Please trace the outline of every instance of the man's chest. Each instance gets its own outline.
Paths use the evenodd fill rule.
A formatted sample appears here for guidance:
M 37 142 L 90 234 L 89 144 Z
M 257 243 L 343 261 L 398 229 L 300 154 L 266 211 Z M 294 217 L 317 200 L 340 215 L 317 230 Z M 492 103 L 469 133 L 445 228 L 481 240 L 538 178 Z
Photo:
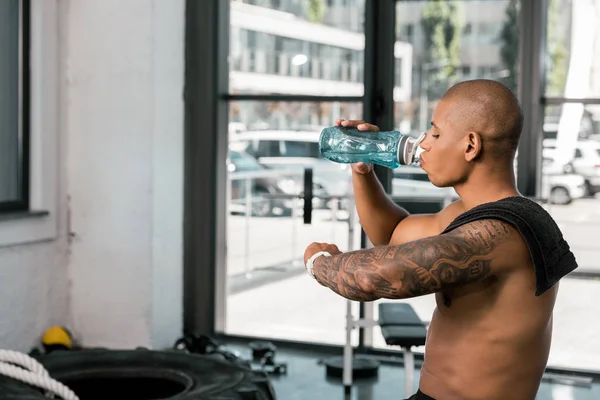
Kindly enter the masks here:
M 436 304 L 440 312 L 452 310 L 458 312 L 468 312 L 472 311 L 475 304 L 479 305 L 492 304 L 497 297 L 500 289 L 499 280 L 496 276 L 490 276 L 483 281 L 463 286 L 459 288 L 449 289 L 435 294 Z

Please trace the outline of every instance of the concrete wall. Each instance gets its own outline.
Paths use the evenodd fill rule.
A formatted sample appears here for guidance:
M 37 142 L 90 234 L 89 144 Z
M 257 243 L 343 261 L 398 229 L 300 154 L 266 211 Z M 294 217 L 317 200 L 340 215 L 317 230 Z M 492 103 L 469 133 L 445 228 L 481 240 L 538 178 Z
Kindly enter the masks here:
M 53 324 L 66 324 L 84 345 L 123 348 L 139 346 L 170 347 L 182 331 L 182 257 L 184 0 L 80 0 L 74 1 L 32 0 L 32 72 L 32 201 L 34 208 L 50 212 L 44 216 L 0 220 L 0 347 L 26 351 L 36 343 L 44 329 Z
M 41 333 L 51 325 L 65 323 L 68 316 L 68 287 L 66 279 L 66 265 L 67 253 L 65 239 L 55 241 L 4 248 L 0 249 L 0 332 L 1 348 L 27 352 L 34 346 L 38 344 Z
M 71 228 L 73 235 L 69 273 L 74 332 L 89 346 L 129 347 L 142 346 L 169 347 L 181 332 L 182 316 L 182 255 L 184 10 L 184 0 L 79 0 L 69 2 L 64 12 L 66 24 L 67 68 L 66 102 L 69 110 L 66 124 L 69 140 L 69 193 L 71 200 Z

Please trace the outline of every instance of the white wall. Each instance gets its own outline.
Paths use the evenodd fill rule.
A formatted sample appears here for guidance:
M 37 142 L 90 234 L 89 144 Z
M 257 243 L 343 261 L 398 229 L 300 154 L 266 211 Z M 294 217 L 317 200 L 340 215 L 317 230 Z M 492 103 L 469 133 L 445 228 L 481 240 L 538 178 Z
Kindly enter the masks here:
M 73 331 L 86 346 L 105 346 L 115 348 L 142 346 L 169 347 L 181 333 L 182 317 L 183 112 L 184 34 L 184 0 L 80 0 L 67 2 L 62 12 L 64 17 L 67 73 L 65 93 L 68 110 L 65 127 L 68 133 L 69 162 L 68 177 L 71 206 L 71 228 L 73 235 L 69 272 Z
M 65 323 L 68 315 L 68 288 L 66 278 L 66 244 L 64 240 L 56 241 L 0 249 L 0 348 L 27 352 L 34 346 L 38 345 L 40 336 L 45 329 L 52 325 Z
M 0 347 L 26 351 L 38 343 L 41 333 L 54 323 L 68 326 L 83 345 L 122 348 L 141 346 L 159 348 L 171 346 L 182 331 L 183 106 L 184 44 L 184 0 L 80 0 L 74 1 L 32 0 L 32 179 L 32 204 L 35 209 L 48 211 L 48 215 L 0 221 Z

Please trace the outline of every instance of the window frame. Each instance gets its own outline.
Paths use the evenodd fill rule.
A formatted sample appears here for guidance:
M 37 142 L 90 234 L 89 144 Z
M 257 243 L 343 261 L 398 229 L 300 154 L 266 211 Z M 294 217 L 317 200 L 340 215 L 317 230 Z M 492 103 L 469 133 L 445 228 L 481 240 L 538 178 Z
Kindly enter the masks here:
M 30 202 L 30 171 L 29 167 L 30 159 L 30 46 L 31 40 L 30 35 L 31 31 L 30 26 L 30 0 L 19 0 L 19 66 L 18 70 L 19 76 L 19 85 L 18 130 L 19 153 L 20 151 L 18 172 L 19 198 L 15 200 L 0 201 L 0 215 L 10 213 L 29 210 Z
M 22 122 L 28 129 L 28 139 L 24 146 L 28 155 L 27 163 L 28 179 L 28 207 L 0 212 L 0 249 L 10 247 L 53 240 L 58 237 L 60 221 L 68 222 L 67 215 L 66 196 L 61 196 L 65 191 L 64 183 L 60 178 L 66 175 L 66 156 L 59 157 L 67 136 L 60 134 L 61 110 L 60 105 L 62 98 L 58 83 L 67 81 L 61 76 L 60 63 L 59 28 L 60 8 L 57 0 L 22 0 L 28 22 L 25 36 L 28 36 L 28 93 L 26 97 L 28 104 L 28 111 Z

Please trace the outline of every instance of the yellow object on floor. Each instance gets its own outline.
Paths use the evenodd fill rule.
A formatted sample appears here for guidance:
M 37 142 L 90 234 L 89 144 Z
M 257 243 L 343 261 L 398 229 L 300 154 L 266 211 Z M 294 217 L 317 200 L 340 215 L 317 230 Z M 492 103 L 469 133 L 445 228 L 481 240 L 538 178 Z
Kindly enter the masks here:
M 42 339 L 43 347 L 50 347 L 55 348 L 59 347 L 67 349 L 71 349 L 73 345 L 73 339 L 70 333 L 66 328 L 59 326 L 53 326 L 44 332 Z

